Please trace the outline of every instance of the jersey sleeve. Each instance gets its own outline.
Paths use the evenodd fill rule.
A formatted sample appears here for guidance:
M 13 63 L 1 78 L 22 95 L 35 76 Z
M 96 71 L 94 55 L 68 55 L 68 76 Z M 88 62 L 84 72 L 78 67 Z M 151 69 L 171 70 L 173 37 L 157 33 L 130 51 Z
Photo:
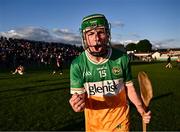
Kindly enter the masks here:
M 70 70 L 70 93 L 72 94 L 76 93 L 81 94 L 85 92 L 84 85 L 83 77 L 82 72 L 80 68 L 80 67 L 81 66 L 76 63 L 74 61 L 71 65 Z
M 130 60 L 127 54 L 126 56 L 125 54 L 123 67 L 124 81 L 126 86 L 132 86 L 133 84 L 132 78 L 132 74 L 131 69 Z

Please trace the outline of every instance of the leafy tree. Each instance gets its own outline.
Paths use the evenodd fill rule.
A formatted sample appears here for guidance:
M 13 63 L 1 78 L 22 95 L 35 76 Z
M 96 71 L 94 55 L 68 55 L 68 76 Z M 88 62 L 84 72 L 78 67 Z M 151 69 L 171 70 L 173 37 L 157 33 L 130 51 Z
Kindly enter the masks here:
M 140 40 L 137 44 L 136 46 L 136 50 L 139 52 L 150 52 L 152 49 L 152 45 L 149 40 L 145 39 L 144 40 Z
M 128 51 L 132 51 L 136 50 L 136 44 L 134 43 L 130 43 L 126 45 L 126 50 Z

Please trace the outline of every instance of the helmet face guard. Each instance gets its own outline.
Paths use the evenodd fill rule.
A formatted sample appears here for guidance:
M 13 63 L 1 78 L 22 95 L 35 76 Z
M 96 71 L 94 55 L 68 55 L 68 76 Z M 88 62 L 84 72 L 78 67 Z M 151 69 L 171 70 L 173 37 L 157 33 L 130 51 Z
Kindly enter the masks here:
M 95 46 L 101 46 L 107 49 L 108 47 L 109 44 L 110 46 L 110 31 L 109 24 L 107 20 L 104 15 L 100 14 L 95 14 L 91 15 L 84 17 L 82 21 L 81 28 L 82 41 L 84 49 L 88 51 L 91 55 L 99 57 L 104 55 L 103 51 L 102 53 L 100 52 L 92 52 L 90 49 L 86 39 L 85 34 L 87 30 L 85 29 L 95 29 L 97 27 L 104 27 L 105 31 L 107 34 L 108 38 L 109 38 L 107 43 L 105 44 L 98 45 L 98 44 Z

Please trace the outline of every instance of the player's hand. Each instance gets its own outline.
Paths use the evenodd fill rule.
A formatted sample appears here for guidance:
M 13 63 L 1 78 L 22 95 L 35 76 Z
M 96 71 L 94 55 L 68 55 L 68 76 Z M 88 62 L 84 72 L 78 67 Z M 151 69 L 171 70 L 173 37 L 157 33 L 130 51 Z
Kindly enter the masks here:
M 75 112 L 82 112 L 84 110 L 85 106 L 85 92 L 84 94 L 80 94 L 74 93 L 76 94 L 73 94 L 69 101 L 70 104 L 72 108 Z
M 146 112 L 148 113 L 143 112 L 145 113 L 141 114 L 143 121 L 143 122 L 147 124 L 150 123 L 151 117 L 151 111 Z

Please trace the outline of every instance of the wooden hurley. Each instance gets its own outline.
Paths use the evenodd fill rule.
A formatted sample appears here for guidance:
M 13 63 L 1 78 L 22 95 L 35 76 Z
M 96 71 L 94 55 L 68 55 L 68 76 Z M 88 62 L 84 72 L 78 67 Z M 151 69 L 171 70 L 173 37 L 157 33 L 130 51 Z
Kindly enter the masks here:
M 141 97 L 144 104 L 146 108 L 147 111 L 151 98 L 152 100 L 153 95 L 153 91 L 151 82 L 148 76 L 144 71 L 140 71 L 138 74 L 138 80 L 140 88 Z M 143 128 L 143 132 L 146 132 L 146 125 L 143 121 L 142 119 Z

